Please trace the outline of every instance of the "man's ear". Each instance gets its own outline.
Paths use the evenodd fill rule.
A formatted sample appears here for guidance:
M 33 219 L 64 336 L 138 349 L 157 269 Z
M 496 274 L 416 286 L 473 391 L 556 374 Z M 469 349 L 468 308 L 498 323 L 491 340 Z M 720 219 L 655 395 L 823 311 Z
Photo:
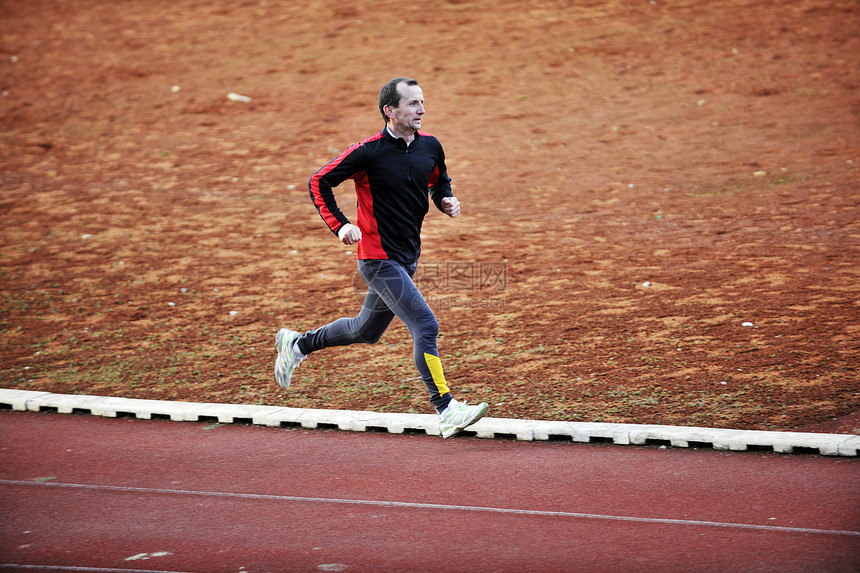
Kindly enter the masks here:
M 383 105 L 383 110 L 386 116 L 393 119 L 395 116 L 390 105 L 385 105 L 384 107 Z

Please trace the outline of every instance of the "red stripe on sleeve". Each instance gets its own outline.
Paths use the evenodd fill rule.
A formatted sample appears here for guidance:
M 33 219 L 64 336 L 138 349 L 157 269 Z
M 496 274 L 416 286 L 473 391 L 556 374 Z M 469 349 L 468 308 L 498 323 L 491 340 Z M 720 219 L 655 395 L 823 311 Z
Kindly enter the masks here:
M 341 164 L 344 159 L 360 145 L 356 144 L 346 149 L 336 158 L 321 168 L 318 172 L 314 174 L 310 181 L 310 190 L 313 197 L 313 201 L 318 210 L 321 217 L 334 233 L 345 223 L 346 219 L 337 206 L 332 187 L 324 181 L 321 186 L 321 179 L 330 172 Z
M 319 189 L 319 182 L 317 178 L 313 178 L 311 184 L 311 189 L 314 199 L 314 203 L 318 209 L 320 215 L 332 231 L 337 231 L 342 224 L 331 211 L 328 206 Z

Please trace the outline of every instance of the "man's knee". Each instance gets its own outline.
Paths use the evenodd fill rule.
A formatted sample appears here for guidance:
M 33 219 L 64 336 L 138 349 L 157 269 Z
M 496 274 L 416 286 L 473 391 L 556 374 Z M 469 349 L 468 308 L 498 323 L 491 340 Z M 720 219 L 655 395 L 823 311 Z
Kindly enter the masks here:
M 359 339 L 364 343 L 369 344 L 374 344 L 378 342 L 381 338 L 384 333 L 384 330 L 375 329 L 371 328 L 362 328 L 357 334 Z
M 418 321 L 420 330 L 425 339 L 435 340 L 439 332 L 439 324 L 432 312 L 422 317 Z

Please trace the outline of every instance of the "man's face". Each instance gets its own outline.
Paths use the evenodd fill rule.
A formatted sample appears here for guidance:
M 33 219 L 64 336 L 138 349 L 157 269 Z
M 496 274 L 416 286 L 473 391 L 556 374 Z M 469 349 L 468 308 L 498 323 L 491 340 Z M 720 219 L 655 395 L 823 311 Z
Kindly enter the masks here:
M 389 120 L 391 124 L 392 130 L 404 132 L 413 132 L 419 130 L 421 126 L 422 117 L 425 112 L 424 105 L 423 90 L 417 85 L 409 85 L 402 83 L 398 85 L 398 92 L 400 95 L 399 105 L 395 108 L 389 108 L 393 118 Z

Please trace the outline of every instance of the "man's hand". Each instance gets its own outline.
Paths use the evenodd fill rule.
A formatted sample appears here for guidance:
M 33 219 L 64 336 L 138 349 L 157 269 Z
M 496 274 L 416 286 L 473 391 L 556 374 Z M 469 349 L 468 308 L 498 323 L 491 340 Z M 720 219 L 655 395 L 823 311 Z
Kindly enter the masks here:
M 453 218 L 460 214 L 460 203 L 456 197 L 444 197 L 441 202 L 443 210 L 448 216 Z
M 361 232 L 358 226 L 350 224 L 345 224 L 338 230 L 338 237 L 344 245 L 353 245 L 357 243 L 361 240 Z

